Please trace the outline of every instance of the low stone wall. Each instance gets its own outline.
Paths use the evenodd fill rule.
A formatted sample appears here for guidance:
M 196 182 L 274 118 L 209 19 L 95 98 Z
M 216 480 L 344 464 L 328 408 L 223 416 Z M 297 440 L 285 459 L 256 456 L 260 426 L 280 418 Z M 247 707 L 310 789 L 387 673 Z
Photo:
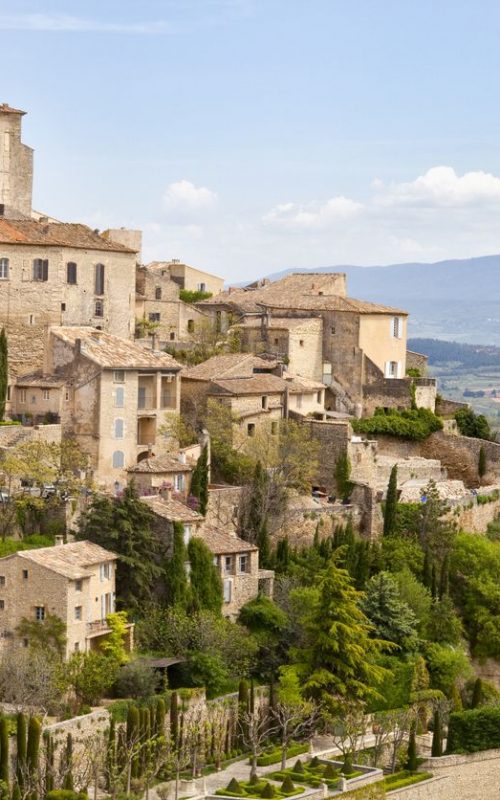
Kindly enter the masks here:
M 466 409 L 470 406 L 464 402 L 460 402 L 445 398 L 439 397 L 436 402 L 436 413 L 441 416 L 453 416 L 456 412 L 460 410 Z
M 447 769 L 461 765 L 485 761 L 493 759 L 500 759 L 500 749 L 493 749 L 467 754 L 452 754 L 439 757 L 428 757 L 422 764 L 422 769 L 427 770 L 434 771 L 438 769 Z

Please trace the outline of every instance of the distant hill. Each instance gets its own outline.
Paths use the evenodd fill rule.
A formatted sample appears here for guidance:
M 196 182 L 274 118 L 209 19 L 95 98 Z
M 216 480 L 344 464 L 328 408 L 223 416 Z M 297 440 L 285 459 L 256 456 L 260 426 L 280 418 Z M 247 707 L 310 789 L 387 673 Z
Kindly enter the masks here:
M 413 351 L 428 354 L 430 366 L 452 363 L 466 368 L 493 367 L 500 369 L 500 348 L 492 346 L 464 344 L 435 339 L 423 338 L 409 338 L 408 343 L 408 348 Z
M 348 265 L 338 265 L 307 270 L 299 268 L 290 268 L 266 277 L 275 280 L 291 272 L 346 272 L 348 279 L 348 294 L 353 297 L 403 308 L 410 312 L 410 335 L 429 338 L 447 339 L 462 342 L 479 343 L 500 345 L 500 254 L 461 260 L 447 260 L 434 263 L 410 263 L 385 266 L 363 267 Z

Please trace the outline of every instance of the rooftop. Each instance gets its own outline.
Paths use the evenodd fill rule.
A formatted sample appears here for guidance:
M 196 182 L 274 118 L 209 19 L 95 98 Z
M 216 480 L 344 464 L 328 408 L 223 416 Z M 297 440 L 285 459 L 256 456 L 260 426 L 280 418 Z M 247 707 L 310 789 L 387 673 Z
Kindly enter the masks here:
M 4 558 L 18 557 L 37 564 L 66 577 L 75 580 L 89 576 L 93 573 L 88 569 L 91 565 L 117 560 L 117 555 L 89 541 L 79 541 L 65 544 L 29 550 L 20 551 Z
M 179 501 L 172 498 L 168 499 L 160 496 L 141 496 L 141 501 L 147 504 L 155 514 L 168 520 L 174 522 L 178 521 L 182 522 L 193 523 L 201 522 L 204 518 L 200 514 Z
M 146 349 L 133 342 L 93 328 L 80 326 L 55 326 L 50 328 L 51 334 L 74 347 L 79 339 L 82 355 L 104 368 L 129 369 L 163 369 L 169 371 L 180 371 L 181 365 L 166 353 Z
M 272 370 L 276 365 L 277 361 L 263 359 L 251 354 L 234 353 L 214 356 L 195 366 L 183 370 L 182 375 L 182 379 L 203 380 L 205 381 L 217 378 L 250 376 L 254 374 L 254 370 Z
M 270 302 L 265 298 L 258 305 L 262 308 L 268 307 L 286 309 L 291 308 L 299 310 L 316 311 L 320 311 L 324 310 L 328 311 L 351 312 L 362 314 L 387 314 L 408 315 L 407 311 L 383 305 L 355 299 L 333 295 L 329 296 L 322 295 L 318 296 L 300 294 L 287 297 L 287 295 Z
M 17 376 L 16 381 L 16 385 L 23 387 L 28 386 L 44 388 L 50 388 L 52 387 L 57 388 L 63 386 L 64 380 L 57 376 L 56 375 L 44 374 L 42 370 L 39 370 Z
M 291 330 L 293 331 L 320 330 L 322 325 L 322 319 L 318 317 L 305 317 L 301 318 L 283 317 L 278 317 L 272 316 L 269 324 L 266 326 L 268 330 Z M 262 328 L 262 319 L 260 315 L 255 317 L 246 317 L 238 324 L 243 327 L 248 328 Z
M 222 394 L 234 395 L 273 394 L 284 393 L 287 387 L 286 381 L 282 378 L 269 374 L 257 374 L 244 377 L 233 377 L 224 379 L 212 380 L 209 394 L 221 395 Z
M 135 251 L 123 245 L 105 238 L 97 232 L 82 224 L 43 222 L 31 220 L 14 220 L 1 218 L 0 223 L 0 243 L 5 244 L 38 245 L 57 247 L 67 247 L 79 249 L 129 253 L 135 253 Z
M 234 535 L 232 535 L 219 528 L 207 525 L 195 532 L 195 536 L 203 540 L 212 553 L 217 554 L 229 554 L 254 551 L 259 550 L 256 546 Z
M 4 104 L 0 104 L 0 113 L 16 114 L 21 115 L 25 115 L 26 113 L 25 111 L 19 110 L 9 106 L 8 103 L 2 103 Z
M 147 458 L 142 460 L 127 470 L 130 473 L 149 473 L 153 474 L 170 473 L 191 472 L 192 468 L 189 464 L 180 462 L 175 456 L 164 455 L 162 456 Z

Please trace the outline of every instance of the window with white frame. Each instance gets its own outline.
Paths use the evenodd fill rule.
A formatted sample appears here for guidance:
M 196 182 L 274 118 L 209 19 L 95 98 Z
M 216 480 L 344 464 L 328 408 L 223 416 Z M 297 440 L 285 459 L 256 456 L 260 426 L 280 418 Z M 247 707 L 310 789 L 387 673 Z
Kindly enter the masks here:
M 231 579 L 224 579 L 223 584 L 223 597 L 225 603 L 230 603 L 232 599 L 232 583 L 233 583 Z
M 26 389 L 20 389 L 19 391 L 18 389 L 19 395 L 19 402 L 20 404 L 24 404 L 26 403 L 27 391 Z
M 0 258 L 0 279 L 5 280 L 9 279 L 9 259 L 7 258 Z
M 48 270 L 49 264 L 48 260 L 44 259 L 33 259 L 33 281 L 48 281 Z
M 108 563 L 101 563 L 99 569 L 100 577 L 100 581 L 109 580 L 111 573 L 111 565 Z
M 387 361 L 386 364 L 386 373 L 385 377 L 392 379 L 398 378 L 399 370 L 399 366 L 398 362 L 394 361 Z
M 175 486 L 177 491 L 179 492 L 183 492 L 184 490 L 184 476 L 181 472 L 181 474 L 177 474 L 175 477 Z
M 35 609 L 35 619 L 38 621 L 43 621 L 45 618 L 45 607 L 43 606 L 36 606 Z
M 43 399 L 45 400 L 49 400 L 50 398 L 50 390 L 48 389 L 43 389 Z
M 183 535 L 184 543 L 187 547 L 191 538 L 191 526 L 188 524 L 184 524 L 183 529 Z
M 238 566 L 239 572 L 245 573 L 249 572 L 250 561 L 249 558 L 248 554 L 243 554 L 238 557 Z
M 393 338 L 400 339 L 402 336 L 403 322 L 402 318 L 398 316 L 394 316 L 391 320 L 391 333 Z

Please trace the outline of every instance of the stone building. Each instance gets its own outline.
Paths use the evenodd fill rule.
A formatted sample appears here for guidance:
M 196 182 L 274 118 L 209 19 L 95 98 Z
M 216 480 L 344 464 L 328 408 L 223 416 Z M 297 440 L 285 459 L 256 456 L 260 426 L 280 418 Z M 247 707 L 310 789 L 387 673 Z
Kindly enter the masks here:
M 171 280 L 178 285 L 180 289 L 193 292 L 204 292 L 216 295 L 223 291 L 224 279 L 220 277 L 182 263 L 179 259 L 174 259 L 170 261 L 158 261 L 152 262 L 148 265 L 148 269 L 164 277 L 168 275 Z
M 0 107 L 0 216 L 7 218 L 30 218 L 32 205 L 33 157 L 33 150 L 21 142 L 21 134 L 22 118 L 26 112 L 11 107 L 4 102 Z
M 409 381 L 406 377 L 407 312 L 377 304 L 347 298 L 345 275 L 333 273 L 300 273 L 289 275 L 277 282 L 262 282 L 243 289 L 231 289 L 196 305 L 212 316 L 213 324 L 223 330 L 232 324 L 238 326 L 250 348 L 260 352 L 279 353 L 288 360 L 291 371 L 322 382 L 328 386 L 326 405 L 331 411 L 345 411 L 352 414 L 370 413 L 376 405 L 391 407 L 408 407 L 411 401 Z M 430 393 L 423 393 L 432 408 L 433 400 Z M 314 318 L 320 322 L 313 326 Z
M 140 495 L 157 494 L 166 487 L 170 487 L 175 492 L 185 498 L 189 495 L 193 465 L 187 462 L 184 451 L 180 451 L 177 456 L 168 454 L 155 457 L 148 457 L 127 469 L 129 481 L 133 480 Z
M 63 382 L 63 386 L 50 388 L 49 392 L 59 392 L 59 411 L 63 435 L 74 437 L 89 458 L 96 482 L 109 488 L 120 486 L 126 481 L 127 468 L 150 455 L 158 455 L 167 450 L 173 443 L 159 431 L 167 416 L 180 411 L 180 365 L 168 354 L 144 349 L 131 341 L 120 338 L 96 329 L 75 326 L 71 327 L 55 327 L 50 329 L 45 362 L 39 381 L 42 385 L 47 375 Z M 30 390 L 22 385 L 27 381 L 21 378 L 12 399 L 13 411 L 21 416 L 27 407 L 32 409 Z
M 66 625 L 66 657 L 75 652 L 87 652 L 96 648 L 110 630 L 106 616 L 115 611 L 115 591 L 116 555 L 87 540 L 37 549 L 20 551 L 0 559 L 0 651 L 13 646 L 29 646 L 29 641 L 19 636 L 16 629 L 23 619 L 42 622 L 49 614 L 58 616 Z M 133 626 L 128 625 L 128 646 L 131 650 Z

